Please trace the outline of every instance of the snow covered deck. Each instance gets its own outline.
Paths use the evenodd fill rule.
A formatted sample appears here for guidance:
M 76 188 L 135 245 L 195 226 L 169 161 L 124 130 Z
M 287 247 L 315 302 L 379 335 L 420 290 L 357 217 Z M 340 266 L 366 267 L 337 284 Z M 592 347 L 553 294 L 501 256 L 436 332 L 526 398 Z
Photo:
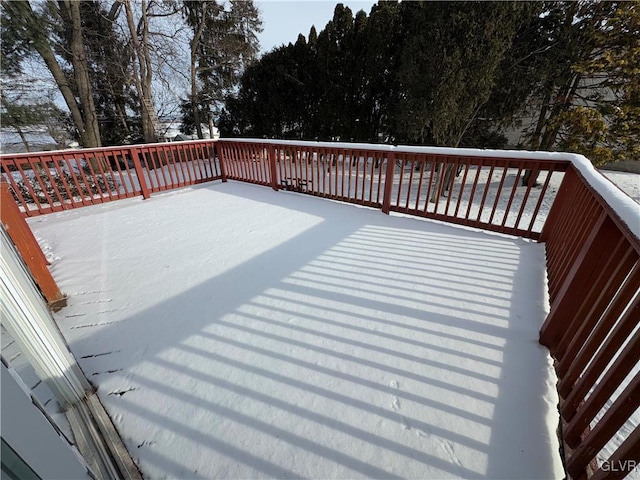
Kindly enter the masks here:
M 563 478 L 556 431 L 558 423 L 556 381 L 548 351 L 537 342 L 546 311 L 544 246 L 527 240 L 410 218 L 251 185 L 230 182 L 204 185 L 157 195 L 148 200 L 132 199 L 33 218 L 28 222 L 53 263 L 52 271 L 70 304 L 56 315 L 59 325 L 146 478 Z

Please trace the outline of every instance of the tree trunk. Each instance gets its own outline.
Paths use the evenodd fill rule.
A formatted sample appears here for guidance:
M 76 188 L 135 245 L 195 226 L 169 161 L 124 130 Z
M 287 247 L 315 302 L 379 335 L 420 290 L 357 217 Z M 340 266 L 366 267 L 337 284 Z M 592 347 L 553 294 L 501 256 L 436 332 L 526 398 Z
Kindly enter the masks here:
M 565 81 L 564 85 L 560 85 L 558 90 L 554 92 L 554 88 L 547 87 L 547 90 L 535 130 L 530 143 L 532 148 L 539 150 L 549 150 L 555 142 L 559 131 L 559 125 L 550 125 L 557 116 L 566 111 L 571 105 L 581 78 L 581 74 L 576 74 Z M 526 170 L 522 180 L 522 186 L 538 186 L 537 179 L 539 171 Z M 571 8 L 564 19 L 567 27 L 571 29 L 579 7 L 579 3 L 575 2 L 570 4 Z M 549 113 L 549 107 L 551 96 L 555 93 L 556 98 L 554 106 Z
M 139 98 L 143 135 L 145 143 L 152 143 L 157 141 L 154 125 L 153 103 L 151 93 L 151 88 L 152 72 L 150 66 L 150 59 L 147 42 L 148 36 L 148 24 L 146 14 L 146 3 L 144 0 L 142 5 L 143 17 L 143 45 L 139 42 L 138 35 L 133 16 L 130 0 L 122 0 L 125 7 L 126 16 L 132 44 L 134 52 L 132 65 L 134 81 L 137 93 Z
M 144 70 L 141 66 L 141 72 L 142 87 L 146 109 L 145 113 L 146 121 L 143 118 L 143 130 L 146 143 L 151 143 L 158 141 L 155 129 L 155 108 L 153 103 L 152 90 L 152 81 L 153 71 L 149 47 L 149 26 L 147 14 L 147 5 L 146 0 L 142 0 L 141 4 L 142 8 L 143 35 L 140 53 L 142 54 L 141 65 L 144 65 Z
M 80 5 L 78 1 L 65 0 L 64 3 L 70 15 L 72 30 L 71 49 L 74 74 L 78 91 L 78 95 L 83 113 L 85 129 L 81 134 L 82 146 L 101 147 L 101 140 L 98 120 L 97 118 L 87 63 L 82 35 L 80 11 Z
M 66 77 L 56 59 L 54 54 L 49 45 L 41 45 L 36 41 L 36 49 L 44 61 L 52 75 L 57 85 L 70 112 L 74 125 L 80 136 L 81 143 L 86 137 L 82 134 L 85 130 L 85 124 L 81 110 L 76 100 L 74 92 L 71 89 Z M 82 146 L 88 148 L 98 146 L 90 143 L 86 144 L 82 142 Z
M 552 120 L 564 113 L 572 106 L 574 97 L 582 78 L 581 74 L 576 74 L 565 86 L 562 92 L 561 102 L 556 105 L 551 114 L 550 120 Z M 546 129 L 544 134 L 540 143 L 540 148 L 544 150 L 549 150 L 554 144 L 560 129 L 560 125 L 555 125 L 554 128 Z
M 199 99 L 197 85 L 197 72 L 196 68 L 197 58 L 197 52 L 205 25 L 204 14 L 190 44 L 191 50 L 191 66 L 191 103 L 192 113 L 197 133 L 198 139 L 203 139 L 204 137 L 202 129 L 199 108 Z M 207 6 L 207 2 L 204 2 L 201 7 L 206 10 Z
M 22 17 L 25 25 L 33 42 L 33 46 L 43 60 L 48 69 L 52 75 L 70 113 L 74 126 L 79 134 L 84 147 L 94 147 L 99 146 L 99 134 L 97 138 L 89 138 L 84 134 L 85 130 L 85 121 L 83 117 L 83 113 L 76 99 L 76 94 L 72 89 L 52 49 L 45 31 L 38 27 L 38 23 L 29 2 L 3 2 L 4 9 L 12 9 L 12 15 L 17 18 Z
M 551 89 L 548 89 L 543 100 L 541 108 L 533 135 L 529 144 L 533 150 L 537 150 L 540 145 L 540 139 L 545 124 L 547 120 L 547 115 L 549 103 L 551 99 Z M 526 169 L 522 178 L 522 186 L 536 186 L 538 172 L 537 171 L 534 177 L 532 169 Z
M 582 78 L 581 74 L 575 74 L 562 88 L 557 95 L 560 100 L 554 106 L 547 119 L 547 109 L 544 105 L 541 111 L 531 144 L 535 149 L 546 150 L 550 150 L 555 143 L 560 129 L 560 125 L 548 125 L 555 119 L 570 108 L 579 85 Z M 538 170 L 535 173 L 530 170 L 526 170 L 522 180 L 522 186 L 537 186 Z M 548 102 L 550 98 L 550 94 L 544 99 Z
M 24 27 L 33 44 L 35 51 L 39 54 L 53 77 L 70 113 L 74 126 L 78 133 L 82 146 L 86 148 L 101 147 L 101 138 L 93 100 L 93 95 L 82 34 L 79 2 L 70 0 L 59 0 L 57 4 L 62 21 L 72 34 L 69 46 L 74 78 L 77 89 L 72 88 L 51 46 L 46 29 L 42 27 L 31 6 L 30 2 L 3 2 L 3 7 L 11 10 L 12 17 L 22 18 Z M 95 164 L 96 170 L 99 164 Z
M 438 163 L 436 169 L 436 175 L 435 182 L 430 201 L 432 202 L 436 202 L 438 195 L 445 196 L 449 190 L 449 188 L 454 172 L 454 165 L 450 163 Z
M 30 152 L 30 146 L 23 131 L 22 130 L 19 126 L 15 126 L 16 131 L 18 134 L 25 148 L 26 152 Z

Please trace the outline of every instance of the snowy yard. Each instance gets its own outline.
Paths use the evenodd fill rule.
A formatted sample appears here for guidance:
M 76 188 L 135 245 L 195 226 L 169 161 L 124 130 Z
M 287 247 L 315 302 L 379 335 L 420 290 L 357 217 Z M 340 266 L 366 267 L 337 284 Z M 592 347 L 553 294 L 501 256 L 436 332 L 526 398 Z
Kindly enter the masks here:
M 136 198 L 29 219 L 29 223 L 53 264 L 52 271 L 70 304 L 56 315 L 59 325 L 146 478 L 459 478 L 563 478 L 557 438 L 556 379 L 547 350 L 538 344 L 538 333 L 547 309 L 543 245 L 526 240 L 435 223 L 252 185 L 232 182 L 202 185 L 153 196 L 149 201 Z
M 602 174 L 616 184 L 622 191 L 636 202 L 640 204 L 640 175 L 635 173 L 606 170 L 601 170 Z

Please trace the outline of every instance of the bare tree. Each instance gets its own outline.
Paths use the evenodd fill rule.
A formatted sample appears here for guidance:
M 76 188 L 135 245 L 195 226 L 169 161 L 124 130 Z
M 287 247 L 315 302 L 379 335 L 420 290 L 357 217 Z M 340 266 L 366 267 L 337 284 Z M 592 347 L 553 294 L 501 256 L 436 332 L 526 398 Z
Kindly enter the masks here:
M 142 0 L 140 24 L 140 30 L 136 26 L 130 0 L 120 0 L 125 8 L 127 23 L 131 39 L 134 56 L 134 61 L 132 62 L 133 78 L 140 103 L 141 118 L 144 141 L 150 143 L 157 141 L 157 135 L 155 129 L 156 117 L 152 94 L 152 89 L 153 71 L 149 46 L 149 20 L 147 14 L 147 10 L 148 6 L 146 0 Z
M 7 37 L 20 44 L 25 53 L 34 52 L 38 54 L 51 74 L 69 111 L 81 143 L 85 147 L 101 147 L 101 139 L 95 116 L 91 86 L 88 80 L 88 70 L 82 42 L 82 30 L 77 2 L 64 0 L 52 5 L 52 13 L 58 15 L 65 28 L 71 29 L 72 39 L 69 49 L 72 54 L 72 62 L 74 82 L 70 82 L 54 51 L 44 15 L 37 14 L 29 1 L 9 1 L 3 0 L 1 4 L 4 18 L 3 27 L 3 43 Z
M 80 2 L 69 0 L 63 0 L 59 2 L 60 13 L 64 22 L 71 27 L 71 39 L 70 46 L 75 82 L 84 118 L 84 134 L 92 145 L 87 145 L 83 142 L 84 146 L 101 147 L 101 140 L 98 119 L 96 113 L 93 97 L 92 85 L 89 76 L 89 72 L 83 39 L 80 11 Z

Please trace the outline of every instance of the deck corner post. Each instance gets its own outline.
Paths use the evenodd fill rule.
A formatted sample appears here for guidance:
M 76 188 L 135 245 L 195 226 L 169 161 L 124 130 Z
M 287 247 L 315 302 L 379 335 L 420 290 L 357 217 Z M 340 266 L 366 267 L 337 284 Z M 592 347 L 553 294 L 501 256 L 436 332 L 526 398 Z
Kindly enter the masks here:
M 567 206 L 571 204 L 571 200 L 577 186 L 578 179 L 574 167 L 570 164 L 566 171 L 562 180 L 556 196 L 552 204 L 546 219 L 543 225 L 538 242 L 545 243 L 549 238 L 553 236 L 552 232 L 554 231 L 563 216 L 563 211 L 567 209 Z
M 385 175 L 385 180 L 383 198 L 382 212 L 386 214 L 390 214 L 391 198 L 392 194 L 395 170 L 395 152 L 391 150 L 387 156 L 387 161 Z
M 270 145 L 267 147 L 268 153 L 268 163 L 270 172 L 271 184 L 273 190 L 277 191 L 279 190 L 278 177 L 277 165 L 276 158 L 276 149 L 274 145 Z
M 131 147 L 129 150 L 134 166 L 140 187 L 142 195 L 144 199 L 150 199 L 150 193 L 144 173 L 140 159 L 140 154 L 143 152 L 137 147 Z
M 214 158 L 217 158 L 219 163 L 220 168 L 221 182 L 226 183 L 228 179 L 227 178 L 226 162 L 224 156 L 224 148 L 220 147 L 222 146 L 221 140 L 217 140 L 214 144 Z
M 1 182 L 0 202 L 1 206 L 1 222 L 21 257 L 47 303 L 54 309 L 60 309 L 66 305 L 66 296 L 60 290 L 47 267 L 49 263 L 44 254 L 30 228 L 26 222 L 24 216 L 15 202 L 9 189 L 9 183 Z

